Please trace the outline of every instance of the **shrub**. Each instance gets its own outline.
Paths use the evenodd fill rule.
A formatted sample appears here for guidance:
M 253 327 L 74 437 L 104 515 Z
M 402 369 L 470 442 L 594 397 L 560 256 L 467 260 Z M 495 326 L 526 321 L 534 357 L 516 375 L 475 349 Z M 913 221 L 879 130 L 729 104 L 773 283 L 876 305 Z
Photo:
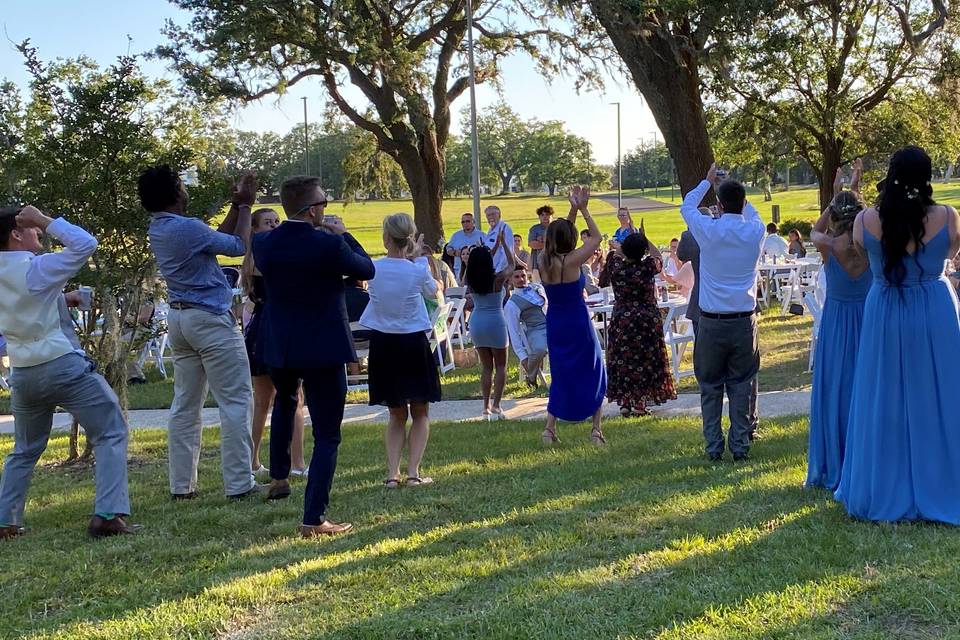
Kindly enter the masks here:
M 780 222 L 778 230 L 779 235 L 786 237 L 791 229 L 797 229 L 801 234 L 803 240 L 808 241 L 813 227 L 813 223 L 807 220 L 787 219 Z

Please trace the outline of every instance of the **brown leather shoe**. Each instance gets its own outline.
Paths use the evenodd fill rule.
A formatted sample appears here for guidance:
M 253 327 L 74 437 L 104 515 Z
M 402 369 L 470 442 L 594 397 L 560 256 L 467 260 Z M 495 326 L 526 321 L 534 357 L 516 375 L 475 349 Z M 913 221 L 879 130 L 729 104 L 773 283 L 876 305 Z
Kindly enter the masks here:
M 273 479 L 270 484 L 267 493 L 267 500 L 276 500 L 288 498 L 291 494 L 291 489 L 288 480 L 279 480 Z
M 300 537 L 307 538 L 319 537 L 326 535 L 336 535 L 345 533 L 351 530 L 354 526 L 350 523 L 335 523 L 326 519 L 324 522 L 318 525 L 310 525 L 300 524 L 299 529 Z
M 0 527 L 0 540 L 12 538 L 22 536 L 25 532 L 25 528 L 15 525 L 6 526 Z
M 105 519 L 96 515 L 92 517 L 88 527 L 88 533 L 95 538 L 109 537 L 109 536 L 134 534 L 138 532 L 142 529 L 142 525 L 128 524 L 122 516 L 117 516 L 110 520 Z

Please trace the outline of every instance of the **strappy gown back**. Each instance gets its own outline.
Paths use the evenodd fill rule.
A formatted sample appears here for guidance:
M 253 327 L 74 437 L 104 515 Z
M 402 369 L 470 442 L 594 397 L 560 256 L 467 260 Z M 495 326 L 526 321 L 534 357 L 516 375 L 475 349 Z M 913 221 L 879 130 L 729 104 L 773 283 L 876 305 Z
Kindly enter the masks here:
M 956 400 L 960 379 L 955 359 L 960 352 L 960 320 L 957 297 L 942 269 L 950 250 L 950 236 L 945 226 L 904 262 L 907 272 L 902 287 L 895 287 L 883 275 L 883 251 L 879 240 L 864 228 L 864 240 L 874 281 L 865 303 L 862 331 L 853 389 L 841 479 L 834 496 L 856 517 L 878 521 L 931 520 L 960 525 L 960 428 Z
M 873 282 L 873 273 L 867 268 L 857 278 L 851 277 L 835 257 L 830 257 L 823 267 L 827 284 L 826 300 L 822 312 L 815 353 L 810 414 L 807 485 L 835 490 L 839 483 L 846 437 L 850 403 L 862 325 L 865 300 Z
M 544 288 L 548 302 L 546 321 L 548 351 L 550 362 L 551 381 L 548 403 L 548 411 L 559 419 L 567 421 L 581 421 L 591 417 L 603 403 L 607 385 L 606 373 L 599 341 L 583 296 L 585 279 L 582 273 L 576 281 L 554 284 L 545 284 Z

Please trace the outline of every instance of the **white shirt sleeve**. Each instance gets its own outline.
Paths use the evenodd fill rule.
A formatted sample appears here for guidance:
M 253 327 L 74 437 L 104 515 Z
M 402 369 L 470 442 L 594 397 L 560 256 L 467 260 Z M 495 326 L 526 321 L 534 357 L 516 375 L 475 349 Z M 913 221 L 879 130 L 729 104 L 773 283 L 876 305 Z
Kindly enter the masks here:
M 38 255 L 31 262 L 26 275 L 26 281 L 29 292 L 34 295 L 54 289 L 59 290 L 85 265 L 90 257 L 97 249 L 97 240 L 85 230 L 68 222 L 63 218 L 57 218 L 46 228 L 46 233 L 62 242 L 64 249 L 60 252 Z
M 712 218 L 702 215 L 699 210 L 699 205 L 705 195 L 709 190 L 711 185 L 707 180 L 702 180 L 699 185 L 686 194 L 680 208 L 681 215 L 694 237 L 701 245 L 708 240 L 707 234 L 710 227 L 709 223 L 713 222 Z
M 520 311 L 516 304 L 508 301 L 504 308 L 504 314 L 512 348 L 514 352 L 521 361 L 527 358 L 526 338 L 521 326 L 520 319 Z

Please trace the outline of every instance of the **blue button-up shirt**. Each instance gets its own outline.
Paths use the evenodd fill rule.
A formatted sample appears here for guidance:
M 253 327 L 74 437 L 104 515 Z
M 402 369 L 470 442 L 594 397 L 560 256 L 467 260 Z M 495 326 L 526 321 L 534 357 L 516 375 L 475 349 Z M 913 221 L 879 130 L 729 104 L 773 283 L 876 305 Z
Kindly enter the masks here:
M 169 301 L 188 304 L 215 314 L 224 314 L 230 310 L 233 293 L 215 256 L 222 255 L 237 257 L 245 255 L 245 245 L 240 237 L 215 231 L 199 219 L 167 213 L 155 214 L 149 226 L 149 240 L 160 270 L 167 283 Z

